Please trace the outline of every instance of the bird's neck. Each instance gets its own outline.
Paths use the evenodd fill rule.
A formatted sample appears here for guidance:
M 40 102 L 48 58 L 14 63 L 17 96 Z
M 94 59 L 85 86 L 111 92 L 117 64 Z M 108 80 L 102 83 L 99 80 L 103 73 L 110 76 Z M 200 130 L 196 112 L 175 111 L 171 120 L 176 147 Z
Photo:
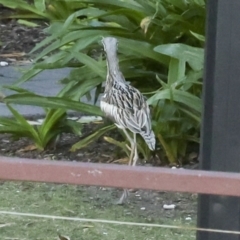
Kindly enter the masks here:
M 119 65 L 118 61 L 117 54 L 116 52 L 109 52 L 111 53 L 107 53 L 106 59 L 107 61 L 107 65 L 108 73 L 109 75 L 113 75 L 113 76 L 121 74 L 120 72 Z
M 111 52 L 107 54 L 107 68 L 108 70 L 107 75 L 107 79 L 105 89 L 106 93 L 107 92 L 111 89 L 114 84 L 114 83 L 118 83 L 121 82 L 125 83 L 125 80 L 121 71 L 120 70 L 118 61 L 117 54 L 116 52 Z

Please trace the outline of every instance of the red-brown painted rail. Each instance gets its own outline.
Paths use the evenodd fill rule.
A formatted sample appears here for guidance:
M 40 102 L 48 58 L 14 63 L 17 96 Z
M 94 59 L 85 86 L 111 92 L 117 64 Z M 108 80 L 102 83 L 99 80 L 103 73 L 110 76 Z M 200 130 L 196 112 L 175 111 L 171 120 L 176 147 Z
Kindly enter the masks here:
M 236 173 L 211 172 L 205 171 L 195 170 L 173 169 L 153 167 L 134 167 L 111 164 L 101 164 L 57 161 L 41 160 L 14 158 L 0 157 L 0 180 L 26 181 L 30 181 L 86 185 L 102 186 L 124 188 L 147 189 L 165 191 L 187 192 L 235 196 L 240 196 L 240 174 Z

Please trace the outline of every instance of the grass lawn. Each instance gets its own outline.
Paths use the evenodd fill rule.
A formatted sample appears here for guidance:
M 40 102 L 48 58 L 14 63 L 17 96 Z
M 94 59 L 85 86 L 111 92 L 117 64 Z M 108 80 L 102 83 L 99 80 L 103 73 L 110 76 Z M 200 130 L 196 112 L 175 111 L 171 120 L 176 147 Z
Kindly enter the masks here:
M 132 193 L 128 203 L 120 206 L 113 203 L 118 197 L 120 192 L 116 190 L 93 187 L 87 187 L 64 185 L 38 183 L 20 182 L 16 183 L 10 182 L 0 182 L 0 211 L 6 211 L 41 214 L 72 217 L 104 219 L 122 221 L 151 223 L 175 225 L 195 226 L 196 218 L 194 211 L 190 210 L 188 212 L 187 204 L 196 205 L 196 199 L 186 198 L 189 200 L 182 200 L 181 195 L 172 195 L 176 201 L 180 201 L 179 207 L 174 210 L 162 210 L 162 202 L 169 200 L 169 195 L 159 193 L 154 195 L 148 194 L 140 199 L 137 194 Z M 99 240 L 103 239 L 110 240 L 149 240 L 153 239 L 160 240 L 191 240 L 195 239 L 195 232 L 187 230 L 167 229 L 164 228 L 120 225 L 101 223 L 83 222 L 29 217 L 15 216 L 0 214 L 0 240 L 55 240 L 60 239 L 57 234 L 68 236 L 70 240 Z M 190 212 L 192 220 L 185 220 Z M 161 198 L 156 196 L 162 196 Z

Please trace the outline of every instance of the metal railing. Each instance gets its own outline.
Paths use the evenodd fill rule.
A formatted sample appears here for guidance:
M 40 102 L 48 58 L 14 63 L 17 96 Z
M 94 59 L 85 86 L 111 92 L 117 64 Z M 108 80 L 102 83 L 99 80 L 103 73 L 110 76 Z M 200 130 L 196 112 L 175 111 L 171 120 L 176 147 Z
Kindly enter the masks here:
M 29 181 L 56 183 L 103 186 L 121 188 L 149 189 L 154 190 L 180 192 L 186 192 L 208 194 L 234 196 L 240 196 L 240 174 L 197 170 L 175 169 L 152 167 L 135 167 L 112 164 L 105 164 L 87 163 L 63 161 L 56 161 L 0 157 L 0 180 Z

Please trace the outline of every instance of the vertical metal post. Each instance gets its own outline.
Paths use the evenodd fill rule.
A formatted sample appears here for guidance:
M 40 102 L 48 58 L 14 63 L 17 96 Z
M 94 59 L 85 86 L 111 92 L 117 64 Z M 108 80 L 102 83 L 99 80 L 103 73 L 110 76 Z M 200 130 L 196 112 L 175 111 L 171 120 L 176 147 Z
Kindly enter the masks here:
M 205 65 L 204 94 L 204 108 L 203 125 L 201 139 L 201 167 L 205 170 L 209 170 L 235 172 L 240 172 L 240 0 L 207 0 L 207 35 Z M 240 231 L 240 199 L 236 197 L 228 197 L 205 195 L 200 195 L 198 206 L 198 227 L 237 231 Z M 197 240 L 240 240 L 240 235 L 203 232 L 198 231 L 197 236 Z

